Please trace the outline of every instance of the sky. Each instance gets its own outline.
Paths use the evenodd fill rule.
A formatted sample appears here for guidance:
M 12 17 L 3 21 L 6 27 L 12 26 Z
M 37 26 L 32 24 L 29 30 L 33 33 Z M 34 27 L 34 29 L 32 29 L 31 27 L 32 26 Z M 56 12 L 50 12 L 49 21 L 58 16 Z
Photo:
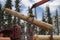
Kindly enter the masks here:
M 42 19 L 42 14 L 45 10 L 46 5 L 47 6 L 51 7 L 50 8 L 51 15 L 55 15 L 56 8 L 58 10 L 60 10 L 60 0 L 50 0 L 50 1 L 43 4 L 37 7 L 36 7 L 37 19 L 40 20 Z M 22 6 L 21 10 L 22 8 L 22 13 L 25 15 L 27 15 L 28 11 L 28 7 L 32 8 L 31 7 L 32 5 L 37 2 L 42 1 L 40 0 L 23 0 L 21 1 L 22 5 L 21 3 Z M 0 0 L 4 6 L 6 0 Z M 12 4 L 14 5 L 15 4 L 14 1 L 16 0 L 11 0 L 13 1 Z M 14 6 L 13 9 L 15 9 Z M 58 12 L 60 13 L 60 11 Z M 60 14 L 59 14 L 59 15 L 60 15 Z
M 47 2 L 46 3 L 41 5 L 36 8 L 37 13 L 37 17 L 39 21 L 40 20 L 42 19 L 42 15 L 43 11 L 45 11 L 46 6 L 49 6 L 50 8 L 51 15 L 55 15 L 56 8 L 58 10 L 59 10 L 60 4 L 60 0 L 49 0 L 51 1 Z M 30 8 L 34 3 L 41 1 L 42 0 L 22 0 L 22 4 L 24 4 L 26 8 L 25 7 L 26 11 L 29 5 Z M 60 11 L 59 12 L 60 14 Z M 25 12 L 24 11 L 24 13 L 25 13 Z

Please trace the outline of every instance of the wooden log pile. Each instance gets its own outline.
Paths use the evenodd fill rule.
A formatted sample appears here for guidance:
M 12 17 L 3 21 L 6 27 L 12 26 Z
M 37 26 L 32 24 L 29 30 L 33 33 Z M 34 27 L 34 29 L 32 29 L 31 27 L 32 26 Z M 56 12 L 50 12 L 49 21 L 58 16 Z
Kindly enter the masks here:
M 8 37 L 0 37 L 0 40 L 10 40 L 10 38 Z
M 33 38 L 33 40 L 50 40 L 50 35 L 34 35 Z M 53 40 L 60 40 L 60 35 L 53 35 Z

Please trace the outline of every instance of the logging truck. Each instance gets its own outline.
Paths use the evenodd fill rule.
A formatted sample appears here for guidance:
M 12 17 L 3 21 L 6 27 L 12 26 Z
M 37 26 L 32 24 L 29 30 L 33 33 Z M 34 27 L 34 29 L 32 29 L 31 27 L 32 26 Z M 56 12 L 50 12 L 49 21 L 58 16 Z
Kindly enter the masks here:
M 25 21 L 29 22 L 30 23 L 35 25 L 47 31 L 52 30 L 53 29 L 53 26 L 51 24 L 45 23 L 46 22 L 38 21 L 37 19 L 35 19 L 32 21 L 32 18 L 31 17 L 26 16 L 22 14 L 15 11 L 14 11 L 7 8 L 4 8 L 4 10 L 7 13 L 11 14 L 11 15 L 13 15 L 19 18 L 22 19 Z M 10 37 L 10 39 L 9 40 L 11 39 L 11 40 L 20 40 L 19 36 L 20 37 L 19 35 L 22 33 L 20 31 L 21 29 L 20 26 L 17 25 L 15 25 L 10 28 L 7 28 L 0 31 L 1 37 Z M 32 21 L 32 22 L 31 21 Z M 16 31 L 15 31 L 16 30 Z M 17 34 L 18 33 L 18 34 Z
M 35 19 L 32 21 L 32 18 L 29 17 L 15 11 L 9 9 L 7 8 L 2 9 L 7 13 L 15 16 L 17 17 L 24 20 L 24 21 L 26 21 L 34 25 L 36 25 L 38 27 L 42 28 L 44 30 L 48 31 L 53 29 L 53 25 L 46 23 L 42 21 L 38 21 L 37 19 Z M 33 36 L 33 40 L 49 40 L 50 37 L 50 35 L 36 35 L 36 36 L 35 35 Z M 60 40 L 60 36 L 57 35 L 54 35 L 52 36 L 53 37 L 53 40 Z M 11 37 L 14 38 L 14 36 L 13 37 L 11 35 L 7 37 Z M 11 32 L 12 34 L 13 32 Z M 32 21 L 32 22 L 31 22 Z M 12 29 L 11 29 L 12 30 Z M 15 39 L 14 39 L 15 40 Z
M 13 15 L 25 21 L 29 22 L 30 23 L 37 26 L 37 27 L 40 27 L 42 29 L 47 31 L 53 30 L 53 25 L 44 22 L 42 21 L 39 21 L 37 19 L 35 19 L 34 20 L 30 17 L 29 16 L 26 16 L 22 14 L 9 9 L 11 9 L 5 8 L 3 9 L 6 13 Z M 19 31 L 21 29 L 20 26 L 16 25 L 11 28 L 8 28 L 0 31 L 0 40 L 20 40 L 20 36 L 19 36 L 21 33 Z M 60 36 L 56 35 L 51 36 L 51 35 L 35 35 L 33 36 L 33 40 L 60 40 Z M 34 8 L 50 0 L 43 0 L 40 2 L 34 4 L 31 9 Z M 53 38 L 53 39 L 50 39 L 50 38 Z M 17 31 L 14 31 L 17 30 Z M 16 32 L 18 32 L 16 33 Z M 17 33 L 18 33 L 18 34 Z M 17 34 L 17 35 L 16 35 Z

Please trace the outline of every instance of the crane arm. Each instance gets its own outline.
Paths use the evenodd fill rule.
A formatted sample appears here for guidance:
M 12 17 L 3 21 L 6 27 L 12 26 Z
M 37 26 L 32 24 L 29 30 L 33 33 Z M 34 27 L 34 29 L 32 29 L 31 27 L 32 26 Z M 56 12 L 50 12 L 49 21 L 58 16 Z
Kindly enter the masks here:
M 31 9 L 43 4 L 44 3 L 49 1 L 51 0 L 44 0 L 40 1 L 34 4 L 33 5 L 31 8 Z

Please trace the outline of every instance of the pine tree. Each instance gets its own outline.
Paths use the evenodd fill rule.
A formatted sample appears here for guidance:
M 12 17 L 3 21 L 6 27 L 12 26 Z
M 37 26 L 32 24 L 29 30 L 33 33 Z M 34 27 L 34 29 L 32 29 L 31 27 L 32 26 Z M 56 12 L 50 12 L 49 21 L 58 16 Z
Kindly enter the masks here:
M 2 9 L 1 11 L 2 5 L 0 3 L 0 22 L 1 24 L 2 14 Z
M 40 34 L 45 35 L 46 33 L 46 31 L 42 29 L 41 28 Z M 44 13 L 42 13 L 42 21 L 45 22 L 46 22 L 45 15 L 44 17 Z
M 20 12 L 20 4 L 19 6 L 20 0 L 16 0 L 15 3 L 15 7 L 17 12 Z M 16 17 L 14 17 L 15 22 L 14 20 L 14 22 L 18 23 L 20 26 L 20 19 Z M 17 18 L 17 19 L 16 20 L 16 18 Z
M 3 27 L 4 21 L 4 12 L 2 10 L 2 5 L 0 3 L 0 29 L 4 28 Z
M 15 7 L 16 8 L 15 11 L 20 12 L 20 8 L 21 6 L 19 4 L 21 2 L 21 0 L 15 0 Z M 14 16 L 14 24 L 16 24 L 17 23 L 18 25 L 20 25 L 20 18 L 17 17 L 16 16 Z M 23 26 L 25 26 L 23 25 Z M 20 37 L 20 38 L 22 38 Z M 23 30 L 22 30 L 23 31 Z M 20 40 L 21 40 L 21 39 Z
M 27 31 L 27 35 L 28 33 L 27 37 L 29 38 L 26 39 L 31 40 L 33 39 L 31 37 L 33 33 L 31 30 L 32 30 L 32 25 L 31 27 L 32 24 L 28 22 L 26 23 Z M 31 17 L 32 19 L 33 14 L 31 9 L 30 8 L 29 6 L 28 9 L 29 13 L 28 11 L 28 17 Z M 31 20 L 31 22 L 32 22 L 32 21 Z
M 12 17 L 10 14 L 5 14 L 6 19 L 8 22 L 7 27 L 11 27 L 11 23 Z M 5 5 L 5 9 L 6 8 L 12 9 L 12 0 L 7 0 Z
M 57 35 L 59 35 L 59 30 L 58 19 L 58 11 L 56 9 L 56 17 L 55 15 L 56 23 L 57 31 Z
M 47 10 L 47 16 L 48 20 L 47 20 L 49 24 L 52 24 L 52 20 L 49 7 L 47 6 L 46 12 Z
M 2 9 L 1 11 L 2 5 L 0 3 L 0 28 L 1 30 L 1 26 L 2 16 Z
M 47 15 L 47 22 L 50 24 L 52 24 L 52 20 L 49 7 L 47 5 L 46 9 Z M 48 33 L 48 34 L 52 34 L 53 29 L 52 31 L 51 29 Z
M 46 21 L 44 17 L 45 17 L 43 12 L 42 14 L 42 21 L 46 22 Z

